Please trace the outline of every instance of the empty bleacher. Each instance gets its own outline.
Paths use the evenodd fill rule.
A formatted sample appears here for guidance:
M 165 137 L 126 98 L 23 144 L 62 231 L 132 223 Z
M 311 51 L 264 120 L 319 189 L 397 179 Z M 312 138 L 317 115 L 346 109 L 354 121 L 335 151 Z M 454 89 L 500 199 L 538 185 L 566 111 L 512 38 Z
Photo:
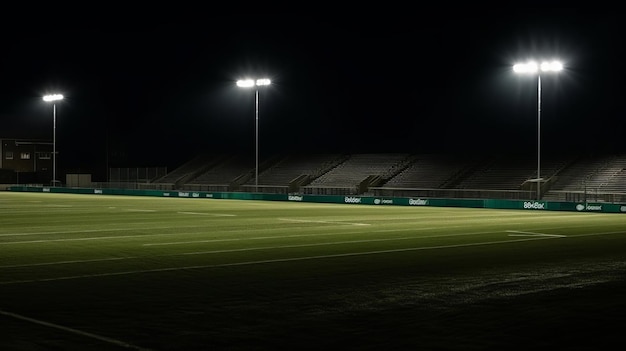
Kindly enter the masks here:
M 171 189 L 175 189 L 195 177 L 206 168 L 219 161 L 219 158 L 213 155 L 201 154 L 158 179 L 154 180 L 153 183 L 168 185 Z
M 325 194 L 355 194 L 361 192 L 360 187 L 363 181 L 371 177 L 387 178 L 399 164 L 403 164 L 410 155 L 402 153 L 370 153 L 368 154 L 353 154 L 348 157 L 342 162 L 327 172 L 312 180 L 310 184 L 304 188 L 306 193 Z
M 609 192 L 626 193 L 625 171 L 626 167 L 626 155 L 613 155 L 606 158 L 606 162 L 599 168 L 586 180 L 587 184 L 587 187 L 595 188 L 600 192 Z
M 595 155 L 589 154 L 580 157 L 577 161 L 557 175 L 556 180 L 548 193 L 545 197 L 548 200 L 567 200 L 587 198 L 587 194 L 594 194 L 594 199 L 598 198 L 598 194 L 626 194 L 626 154 L 604 155 Z M 566 196 L 577 193 L 581 194 L 581 196 Z M 599 198 L 607 198 L 601 196 Z
M 167 188 L 200 191 L 255 191 L 283 193 L 288 192 L 298 192 L 308 194 L 346 195 L 351 194 L 385 194 L 391 196 L 405 196 L 458 197 L 469 196 L 503 198 L 511 196 L 534 198 L 537 192 L 530 193 L 528 181 L 537 178 L 537 161 L 532 153 L 523 157 L 516 155 L 487 155 L 472 157 L 447 154 L 369 153 L 365 154 L 308 154 L 297 153 L 263 160 L 260 167 L 258 185 L 255 185 L 255 160 L 235 155 L 200 155 L 152 183 L 160 189 Z M 562 155 L 554 157 L 548 155 L 541 159 L 541 175 L 549 191 L 543 195 L 543 199 L 556 201 L 571 200 L 565 194 L 585 192 L 626 194 L 626 154 L 618 155 L 588 156 L 574 158 Z M 414 192 L 418 189 L 429 192 Z M 474 190 L 482 190 L 479 194 Z
M 404 169 L 385 183 L 383 187 L 400 188 L 438 188 L 443 187 L 446 183 L 467 166 L 469 161 L 449 155 L 429 154 L 415 156 L 412 162 Z
M 313 180 L 309 185 L 316 186 L 326 186 L 330 185 L 340 187 L 349 187 L 357 185 L 363 180 L 369 176 L 374 175 L 384 175 L 388 170 L 408 156 L 407 154 L 354 154 L 341 164 L 329 171 Z
M 254 167 L 254 163 L 250 161 L 247 157 L 243 157 L 239 155 L 228 155 L 219 157 L 219 162 L 212 163 L 212 166 L 206 169 L 196 177 L 185 184 L 182 189 L 189 190 L 227 191 L 230 190 L 233 183 L 240 179 L 245 179 L 253 176 Z
M 458 183 L 456 188 L 463 189 L 515 190 L 519 190 L 526 181 L 537 178 L 537 160 L 530 157 L 514 157 L 506 156 L 495 156 L 486 160 L 471 174 L 466 178 Z M 547 180 L 555 174 L 570 161 L 568 157 L 550 157 L 541 160 L 540 178 Z
M 284 157 L 280 158 L 278 162 L 270 165 L 259 173 L 259 179 L 258 183 L 264 185 L 287 186 L 297 178 L 304 175 L 311 176 L 315 176 L 328 165 L 332 163 L 342 155 L 336 154 L 291 154 Z M 251 184 L 255 183 L 254 178 L 250 178 L 245 184 Z

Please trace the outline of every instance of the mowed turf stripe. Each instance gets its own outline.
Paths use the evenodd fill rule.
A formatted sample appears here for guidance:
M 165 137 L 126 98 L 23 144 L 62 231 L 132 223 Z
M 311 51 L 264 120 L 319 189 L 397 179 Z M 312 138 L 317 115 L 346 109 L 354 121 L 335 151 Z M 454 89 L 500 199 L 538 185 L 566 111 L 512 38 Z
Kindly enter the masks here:
M 496 245 L 542 240 L 551 240 L 555 237 L 528 237 L 530 238 L 484 242 L 433 246 L 427 247 L 412 247 L 395 249 L 342 253 L 338 254 L 307 256 L 261 260 L 214 264 L 171 267 L 140 270 L 131 270 L 127 271 L 87 274 L 49 278 L 17 280 L 0 282 L 0 285 L 6 285 L 49 282 L 79 279 L 107 277 L 140 274 L 167 272 L 184 270 L 207 269 L 229 267 L 265 264 L 328 259 L 371 255 L 388 254 L 415 251 L 449 249 L 482 246 Z

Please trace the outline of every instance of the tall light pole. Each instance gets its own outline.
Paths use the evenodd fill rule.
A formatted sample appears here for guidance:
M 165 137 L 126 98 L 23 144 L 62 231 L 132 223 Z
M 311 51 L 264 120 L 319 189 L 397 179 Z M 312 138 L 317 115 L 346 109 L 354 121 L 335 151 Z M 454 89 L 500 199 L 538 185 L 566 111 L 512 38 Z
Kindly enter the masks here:
M 563 68 L 562 62 L 556 61 L 550 61 L 552 62 L 544 61 L 539 65 L 533 61 L 527 62 L 529 63 L 515 64 L 513 67 L 514 72 L 522 74 L 532 74 L 537 75 L 538 81 L 538 99 L 537 122 L 537 176 L 536 180 L 537 186 L 537 200 L 540 200 L 541 195 L 540 184 L 542 179 L 540 175 L 540 164 L 541 144 L 540 140 L 541 128 L 541 76 L 540 72 L 560 72 Z
M 248 88 L 255 87 L 255 191 L 258 192 L 258 188 L 259 158 L 259 86 L 266 86 L 271 84 L 271 79 L 263 78 L 254 80 L 252 79 L 238 80 L 236 83 L 238 87 Z
M 61 94 L 52 94 L 43 96 L 43 100 L 47 102 L 53 102 L 53 168 L 52 185 L 56 185 L 57 182 L 56 177 L 56 105 L 55 101 L 62 100 L 64 96 Z

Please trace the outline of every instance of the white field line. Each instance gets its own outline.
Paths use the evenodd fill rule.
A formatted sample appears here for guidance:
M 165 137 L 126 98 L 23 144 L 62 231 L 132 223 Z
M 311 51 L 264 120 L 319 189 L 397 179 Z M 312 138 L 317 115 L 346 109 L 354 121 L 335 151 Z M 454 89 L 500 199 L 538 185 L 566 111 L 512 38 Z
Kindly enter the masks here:
M 171 233 L 149 234 L 126 235 L 78 238 L 52 239 L 46 239 L 5 242 L 0 242 L 0 245 L 33 244 L 37 243 L 60 242 L 82 241 L 99 240 L 111 240 L 133 238 L 163 237 L 170 236 L 195 235 L 206 235 L 205 231 L 196 233 Z M 250 240 L 295 237 L 304 236 L 322 236 L 343 235 L 359 233 L 360 232 L 353 232 L 331 233 L 320 234 L 302 235 L 269 236 L 267 237 L 216 239 L 181 242 L 176 242 L 175 244 L 210 242 L 231 241 Z M 113 230 L 95 230 L 93 231 L 57 232 L 57 234 L 62 233 L 75 233 L 109 231 Z M 239 230 L 219 232 L 223 234 L 226 233 L 249 232 L 251 231 L 247 229 L 245 230 Z M 152 245 L 167 245 L 170 243 L 164 243 L 160 244 L 143 244 L 147 246 Z M 183 228 L 204 228 L 207 226 L 198 226 L 196 227 L 180 227 Z M 12 234 L 12 236 L 19 235 L 36 235 L 29 233 L 27 234 Z M 158 229 L 156 228 L 148 228 L 141 230 Z M 157 228 L 161 230 L 166 228 Z M 289 228 L 293 230 L 298 228 Z M 167 227 L 170 228 L 178 228 L 176 227 Z M 117 229 L 120 230 L 128 230 L 126 229 Z
M 215 250 L 191 252 L 166 255 L 163 256 L 176 256 L 191 255 L 214 254 L 220 253 L 243 252 L 248 251 L 271 250 L 281 249 L 298 248 L 306 247 L 325 246 L 348 244 L 393 241 L 398 241 L 414 239 L 421 239 L 414 237 L 403 237 L 399 238 L 391 238 L 371 239 L 355 240 L 332 242 L 328 242 L 305 244 L 297 244 L 287 245 L 271 246 L 251 247 L 245 248 L 231 249 Z
M 157 212 L 157 210 L 147 209 L 125 209 L 125 211 L 134 212 Z
M 328 242 L 307 244 L 279 245 L 281 246 L 250 247 L 248 248 L 230 249 L 203 251 L 164 255 L 162 256 L 175 256 L 192 255 L 215 254 L 222 253 L 243 252 L 248 251 L 271 250 L 282 249 L 297 248 L 321 246 L 325 246 L 349 244 L 361 243 L 380 242 L 401 241 L 415 239 L 420 239 L 423 237 L 400 237 L 398 238 L 392 238 L 370 239 L 356 240 L 332 242 Z
M 62 234 L 98 232 L 128 231 L 129 230 L 149 230 L 168 229 L 175 228 L 179 229 L 194 228 L 202 228 L 207 226 L 187 226 L 181 227 L 163 226 L 161 227 L 152 227 L 130 228 L 110 228 L 82 230 L 60 231 L 33 232 L 29 233 L 0 233 L 0 237 L 17 236 L 53 235 Z M 406 231 L 411 230 L 422 230 L 425 228 L 418 228 L 412 229 L 383 230 L 377 231 L 380 232 Z M 428 229 L 443 229 L 463 227 L 466 226 L 443 226 L 439 227 L 429 227 Z M 560 226 L 558 227 L 542 228 L 542 230 L 555 229 L 562 229 L 571 228 L 568 226 Z M 154 224 L 154 222 L 138 222 L 134 225 Z M 597 225 L 581 225 L 576 228 L 589 227 L 597 227 Z M 532 217 L 533 221 L 537 219 L 550 218 L 554 218 L 555 216 L 549 217 L 540 217 L 538 218 Z M 573 215 L 568 216 L 557 216 L 560 217 L 577 217 Z M 602 216 L 602 214 L 593 214 L 597 216 Z M 521 223 L 510 223 L 513 224 L 523 224 Z M 607 214 L 608 217 L 613 214 Z M 587 219 L 596 217 L 593 217 L 588 217 Z M 434 219 L 442 219 L 438 217 Z M 418 224 L 422 222 L 414 222 Z
M 153 246 L 205 242 L 245 241 L 248 240 L 262 240 L 280 238 L 289 238 L 304 237 L 323 236 L 342 235 L 360 233 L 358 232 L 352 232 L 348 233 L 318 234 L 291 235 L 262 237 L 242 238 L 219 239 L 200 241 L 166 243 L 144 244 L 142 246 Z M 96 259 L 85 260 L 63 261 L 28 264 L 0 266 L 0 268 L 13 268 L 58 265 L 68 264 L 87 263 L 111 261 L 138 259 L 143 257 L 137 257 L 129 256 L 127 257 L 120 257 Z M 262 247 L 225 250 L 190 252 L 185 253 L 150 256 L 151 257 L 166 257 L 192 255 L 233 252 L 240 251 L 301 247 L 307 245 L 288 245 L 286 246 Z M 555 238 L 564 237 L 571 238 L 591 236 L 622 234 L 626 234 L 626 231 L 615 231 L 611 232 L 606 232 L 585 234 L 569 236 L 561 235 L 555 235 L 536 233 L 529 233 L 533 235 L 519 235 L 522 236 L 528 236 L 536 238 Z M 434 235 L 415 237 L 380 239 L 374 239 L 368 241 L 395 240 L 406 240 L 411 238 L 418 239 L 448 237 L 478 235 L 496 233 L 500 231 L 491 231 L 487 232 L 461 233 L 456 234 Z M 317 244 L 308 244 L 312 246 L 331 245 L 335 243 L 319 243 Z M 350 241 L 344 241 L 342 242 L 337 242 L 337 244 L 350 243 Z M 369 240 L 360 240 L 352 242 L 366 242 Z M 423 230 L 428 229 L 439 229 L 437 228 L 419 228 Z M 520 232 L 524 234 L 529 232 Z M 515 231 L 506 231 L 509 232 L 517 232 Z
M 298 234 L 252 237 L 235 238 L 213 239 L 200 240 L 157 243 L 150 243 L 142 244 L 142 246 L 156 246 L 177 245 L 188 244 L 203 243 L 226 242 L 260 240 L 282 239 L 289 238 L 314 237 L 333 236 L 339 236 L 357 234 L 362 234 L 362 231 L 350 231 L 352 232 L 329 233 Z M 415 236 L 412 238 L 419 239 L 432 238 L 449 237 L 475 235 L 481 235 L 502 232 L 500 231 L 482 231 L 484 232 L 461 233 L 437 235 L 419 236 Z M 439 229 L 439 227 L 433 227 L 429 228 L 421 228 L 418 230 L 426 230 Z
M 0 314 L 5 316 L 39 325 L 64 331 L 69 333 L 78 335 L 94 339 L 118 346 L 123 347 L 128 349 L 143 350 L 149 350 L 122 341 L 107 337 L 79 330 L 56 324 L 32 318 L 6 311 L 0 310 Z
M 434 227 L 423 227 L 411 228 L 389 229 L 375 230 L 371 232 L 380 233 L 400 232 L 407 231 L 413 231 L 430 230 L 449 229 L 460 228 L 464 228 L 468 226 L 457 225 L 456 226 Z
M 166 227 L 128 228 L 97 229 L 89 230 L 63 231 L 23 233 L 12 233 L 0 234 L 0 237 L 19 236 L 51 235 L 62 234 L 89 233 L 105 232 L 122 231 L 126 231 L 138 229 L 144 231 L 160 229 L 173 229 L 206 228 L 206 226 L 197 226 L 175 227 L 168 226 Z M 160 234 L 148 234 L 121 236 L 114 236 L 83 238 L 77 238 L 41 240 L 18 241 L 10 242 L 0 242 L 0 245 L 41 243 L 65 241 L 105 240 L 108 239 L 145 237 L 164 236 L 175 236 L 195 234 L 202 235 L 207 233 L 162 233 Z M 361 232 L 344 232 L 340 233 L 315 234 L 309 235 L 292 235 L 268 237 L 260 237 L 260 239 L 282 238 L 317 235 L 321 236 L 326 235 L 339 235 L 359 233 Z M 404 229 L 397 231 L 412 231 L 435 230 L 442 230 L 462 227 L 460 226 L 445 226 L 443 227 L 427 227 Z M 245 239 L 233 238 L 235 239 L 225 239 L 205 240 L 181 242 L 173 243 L 175 244 L 208 242 L 217 241 L 236 241 Z M 251 232 L 250 228 L 243 230 L 237 230 L 221 232 L 222 233 Z M 376 232 L 390 232 L 395 230 L 381 230 Z M 167 245 L 170 243 L 154 244 L 155 245 Z M 248 238 L 244 240 L 253 240 L 257 238 Z M 289 228 L 293 230 L 298 228 Z M 143 244 L 149 246 L 150 244 Z
M 144 231 L 166 229 L 174 229 L 204 228 L 208 227 L 205 225 L 200 226 L 175 226 L 151 227 L 129 228 L 121 228 L 99 229 L 80 230 L 68 231 L 39 232 L 25 233 L 10 233 L 0 234 L 0 237 L 17 236 L 24 236 L 47 235 L 67 234 L 84 233 L 109 232 L 118 231 L 140 230 Z M 159 233 L 154 235 L 160 235 Z
M 489 231 L 487 232 L 461 233 L 453 234 L 412 237 L 358 240 L 353 241 L 331 242 L 326 243 L 306 244 L 265 247 L 248 248 L 225 250 L 203 251 L 151 256 L 149 257 L 167 257 L 219 253 L 225 253 L 229 252 L 289 248 L 311 246 L 315 246 L 365 242 L 402 240 L 436 238 L 476 235 L 499 233 L 501 231 Z M 157 246 L 196 243 L 221 242 L 249 241 L 250 240 L 266 240 L 280 238 L 317 237 L 326 236 L 356 234 L 361 232 L 351 232 L 349 233 L 302 234 L 298 235 L 270 236 L 261 237 L 241 238 L 217 239 L 198 241 L 177 242 L 169 243 L 152 243 L 144 244 L 141 246 Z M 29 264 L 11 265 L 0 266 L 0 268 L 18 268 L 55 265 L 102 262 L 108 261 L 138 259 L 143 258 L 138 256 L 130 256 L 126 257 L 120 257 L 96 259 L 65 261 L 49 262 Z
M 544 227 L 537 230 L 543 230 L 543 231 L 547 230 L 564 229 L 571 229 L 574 227 L 575 229 L 588 228 L 596 228 L 604 226 L 610 226 L 608 227 L 615 226 L 615 224 L 613 223 L 609 223 L 603 224 L 605 223 L 598 223 L 600 224 L 595 224 L 583 225 L 583 224 L 572 226 L 573 225 L 564 226 L 560 226 Z M 614 232 L 609 232 L 612 233 Z
M 52 262 L 34 263 L 30 264 L 8 265 L 4 265 L 0 266 L 0 268 L 14 268 L 33 267 L 42 266 L 59 265 L 85 263 L 112 261 L 136 259 L 140 257 L 134 257 L 128 256 L 126 257 L 113 257 L 96 259 L 80 260 L 72 260 Z
M 52 239 L 47 239 L 5 242 L 0 242 L 0 245 L 33 244 L 37 243 L 60 242 L 82 241 L 99 240 L 111 240 L 133 238 L 165 237 L 170 236 L 193 235 L 206 235 L 205 231 L 196 233 L 170 233 L 148 234 L 127 235 L 78 238 Z M 239 238 L 217 239 L 203 240 L 183 242 L 178 242 L 175 244 L 190 243 L 210 242 L 231 241 L 250 240 L 294 237 L 305 236 L 322 236 L 343 235 L 359 233 L 360 232 L 353 232 L 331 233 L 320 234 L 275 236 L 249 238 Z M 251 232 L 247 229 L 245 230 L 238 230 L 223 232 L 219 233 Z M 78 231 L 74 232 L 57 232 L 60 233 L 77 233 L 90 232 L 92 231 Z M 180 227 L 183 228 L 205 228 L 205 226 L 197 226 L 195 227 Z M 168 243 L 164 243 L 162 244 L 153 244 L 156 245 L 168 245 Z M 156 229 L 156 228 L 141 229 L 143 230 Z M 95 230 L 92 232 L 99 232 L 100 230 Z M 102 231 L 106 232 L 111 230 L 101 230 Z M 33 234 L 23 234 L 26 235 L 35 235 Z M 161 230 L 166 228 L 157 228 Z M 167 227 L 170 228 L 178 228 L 176 227 Z M 117 229 L 120 230 L 128 230 L 126 229 Z M 143 244 L 147 246 L 151 244 Z
M 522 231 L 508 230 L 505 232 L 512 233 L 508 235 L 511 236 L 536 236 L 555 237 L 567 237 L 564 235 L 550 234 L 542 233 L 530 232 Z
M 346 235 L 357 234 L 361 232 L 347 232 L 342 233 L 308 234 L 295 235 L 273 236 L 242 238 L 216 239 L 197 241 L 176 242 L 168 243 L 152 243 L 144 244 L 141 246 L 153 246 L 172 245 L 194 243 L 227 242 L 255 240 L 266 240 L 280 238 L 317 237 L 323 236 Z M 101 262 L 137 259 L 143 258 L 139 256 L 128 256 L 126 257 L 116 257 L 96 259 L 46 262 L 29 264 L 7 265 L 0 266 L 0 269 L 5 268 L 19 268 L 58 265 Z M 166 257 L 227 252 L 268 249 L 275 249 L 306 246 L 304 245 L 291 246 L 281 246 L 254 248 L 214 251 L 193 252 L 173 254 L 150 256 L 151 257 Z M 372 241 L 417 239 L 436 238 L 460 236 L 478 235 L 494 233 L 498 233 L 499 231 L 493 232 L 482 232 L 436 235 L 413 237 L 397 238 L 377 239 L 353 241 L 351 242 L 365 242 Z M 312 244 L 310 246 L 341 244 L 342 243 L 350 243 L 350 241 L 343 241 L 343 242 Z
M 112 236 L 95 237 L 77 238 L 58 239 L 36 240 L 23 241 L 5 242 L 0 242 L 0 245 L 10 245 L 25 244 L 46 243 L 61 242 L 82 241 L 105 240 L 127 239 L 130 238 L 152 237 L 159 236 L 173 236 L 182 235 L 179 233 L 164 233 L 162 234 L 142 234 L 134 235 Z
M 90 233 L 97 232 L 120 231 L 128 231 L 128 228 L 115 228 L 113 229 L 102 229 L 88 230 L 66 231 L 44 232 L 22 233 L 10 233 L 0 234 L 0 237 L 19 236 L 24 236 L 47 235 L 65 234 L 80 233 Z
M 613 232 L 595 233 L 582 234 L 571 236 L 572 237 L 580 237 L 595 236 L 603 235 L 622 234 L 626 234 L 626 231 L 613 231 Z
M 327 255 L 307 256 L 288 258 L 238 262 L 217 264 L 186 266 L 127 271 L 77 275 L 60 277 L 10 281 L 0 282 L 0 285 L 7 285 L 29 283 L 48 282 L 90 278 L 106 277 L 127 275 L 176 271 L 185 270 L 205 269 L 265 264 L 290 262 L 350 257 L 404 252 L 430 250 L 435 250 L 479 246 L 494 245 L 512 243 L 539 240 L 547 240 L 552 239 L 549 237 L 534 237 L 530 238 L 463 244 L 445 245 L 440 246 L 422 247 L 413 247 L 397 249 L 382 250 L 336 254 Z
M 137 238 L 176 236 L 194 234 L 201 235 L 206 233 L 162 233 L 158 234 L 140 234 L 134 235 L 112 236 L 91 237 L 81 238 L 45 239 L 20 241 L 0 242 L 0 246 L 6 245 L 30 244 L 60 242 L 85 241 L 126 239 Z M 342 233 L 336 233 L 301 235 L 269 236 L 265 237 L 216 239 L 187 241 L 182 241 L 170 243 L 165 243 L 143 244 L 146 246 L 172 245 L 196 243 L 201 243 L 227 241 L 256 240 L 265 239 L 314 236 L 325 236 L 355 234 L 359 232 L 344 232 Z M 49 235 L 56 234 L 99 232 L 122 231 L 129 229 L 119 228 L 115 229 L 90 230 L 74 231 L 45 232 L 41 233 L 24 233 L 0 234 L 0 237 L 5 236 Z M 451 228 L 456 228 L 459 226 L 452 226 L 450 227 L 425 227 L 405 230 L 440 230 Z M 163 229 L 178 228 L 181 227 L 157 227 L 153 228 L 141 228 L 141 230 Z M 206 226 L 191 226 L 183 228 L 202 228 Z M 466 232 L 459 235 L 469 235 Z M 453 234 L 450 236 L 455 236 L 460 234 Z M 491 233 L 489 232 L 478 232 L 481 233 Z M 237 232 L 242 230 L 231 231 Z M 469 233 L 470 236 L 475 234 Z M 247 229 L 246 232 L 251 231 Z
M 118 231 L 139 230 L 144 231 L 164 229 L 173 229 L 206 228 L 206 225 L 200 226 L 173 227 L 171 226 L 134 228 L 121 228 L 99 229 L 86 230 L 64 231 L 21 233 L 10 233 L 0 234 L 0 237 L 21 236 L 50 235 L 64 234 L 83 233 L 111 232 Z M 203 235 L 207 233 L 162 233 L 160 234 L 145 234 L 121 236 L 111 236 L 99 237 L 37 240 L 6 242 L 0 242 L 0 245 L 27 244 L 54 242 L 85 241 L 92 240 L 112 240 L 126 238 L 134 238 L 145 237 L 191 235 L 191 234 Z M 411 228 L 392 230 L 378 230 L 373 232 L 421 231 L 426 230 L 442 230 L 462 227 L 460 226 L 442 226 L 440 227 L 431 227 Z M 154 245 L 168 245 L 222 241 L 254 240 L 258 238 L 250 238 L 240 239 L 226 239 L 204 240 L 190 241 L 170 243 L 148 244 L 143 244 L 147 246 Z M 303 236 L 312 236 L 310 235 L 287 235 L 285 236 L 261 237 L 257 239 L 285 238 Z M 618 234 L 623 232 L 615 232 L 584 234 L 585 236 L 594 235 L 599 235 Z M 345 232 L 341 233 L 315 234 L 316 235 L 335 235 L 352 234 L 358 232 Z M 557 227 L 542 228 L 542 230 L 554 229 L 565 229 L 570 227 L 561 226 Z M 234 230 L 221 233 L 232 233 L 241 232 L 245 230 Z M 577 226 L 577 228 L 586 227 L 596 227 L 593 225 L 587 226 Z M 250 229 L 246 229 L 245 232 L 250 232 Z M 340 222 L 331 222 L 335 224 Z M 468 235 L 466 233 L 461 235 Z M 454 236 L 458 234 L 451 234 Z
M 364 223 L 352 222 L 334 221 L 312 220 L 291 219 L 285 218 L 278 218 L 278 220 L 283 221 L 293 222 L 306 223 L 312 223 L 333 224 L 347 225 L 364 226 L 368 226 L 372 224 Z
M 233 214 L 222 214 L 210 213 L 194 212 L 180 211 L 176 213 L 182 214 L 195 215 L 215 216 L 220 217 L 233 217 L 237 215 Z

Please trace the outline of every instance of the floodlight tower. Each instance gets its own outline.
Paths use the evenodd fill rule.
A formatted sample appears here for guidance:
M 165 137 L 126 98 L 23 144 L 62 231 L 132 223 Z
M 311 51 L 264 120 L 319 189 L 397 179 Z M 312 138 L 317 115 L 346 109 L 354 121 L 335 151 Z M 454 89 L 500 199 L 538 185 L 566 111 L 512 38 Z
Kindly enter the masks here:
M 53 102 L 53 168 L 52 185 L 57 185 L 56 174 L 56 105 L 56 101 L 62 100 L 65 97 L 61 94 L 52 94 L 43 96 L 43 100 L 46 102 Z
M 263 78 L 261 79 L 252 79 L 238 80 L 236 83 L 238 87 L 247 88 L 255 87 L 255 191 L 258 192 L 258 184 L 259 162 L 259 86 L 266 86 L 271 84 L 271 79 Z
M 540 72 L 560 72 L 563 68 L 562 62 L 556 61 L 550 61 L 552 62 L 545 61 L 538 65 L 534 60 L 526 63 L 516 64 L 512 67 L 515 73 L 524 74 L 532 74 L 537 76 L 538 80 L 538 94 L 537 127 L 537 176 L 536 180 L 537 186 L 537 200 L 541 198 L 540 183 L 542 179 L 540 176 L 540 155 L 541 145 L 540 141 L 541 123 L 541 76 Z

